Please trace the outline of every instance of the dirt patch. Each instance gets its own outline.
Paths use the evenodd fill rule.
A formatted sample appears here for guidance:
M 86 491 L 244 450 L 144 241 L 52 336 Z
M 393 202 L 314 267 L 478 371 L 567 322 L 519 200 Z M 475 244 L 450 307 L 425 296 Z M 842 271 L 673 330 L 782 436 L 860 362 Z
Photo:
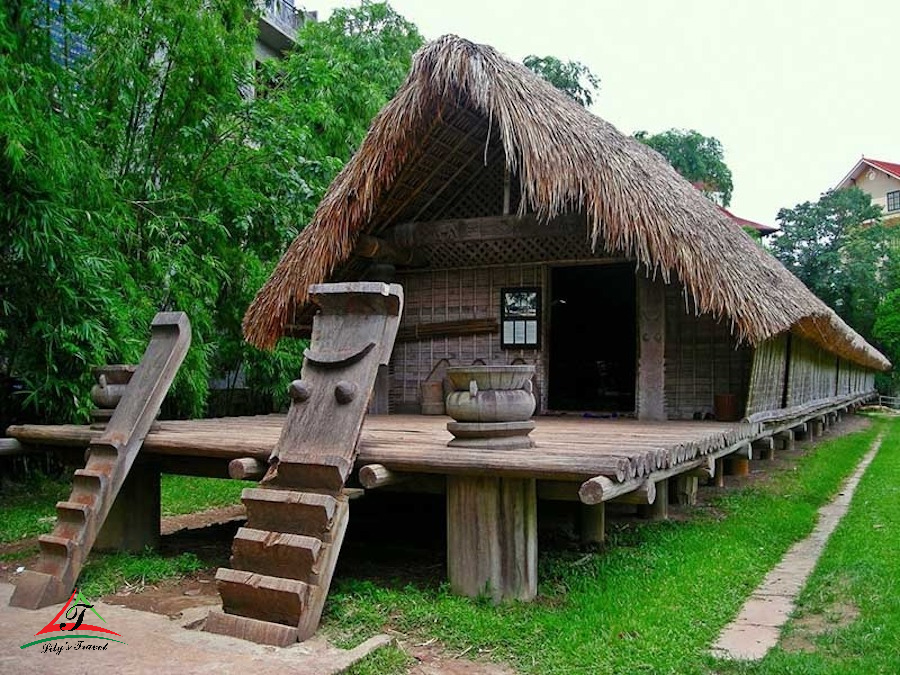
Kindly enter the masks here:
M 859 617 L 859 609 L 853 604 L 842 602 L 830 604 L 823 613 L 807 614 L 794 620 L 791 625 L 791 633 L 781 640 L 781 646 L 784 651 L 793 652 L 816 652 L 815 639 L 818 637 L 846 627 L 853 623 Z
M 38 559 L 38 541 L 36 537 L 30 538 L 6 544 L 0 545 L 0 555 L 7 559 L 0 562 L 0 582 L 9 583 L 17 577 L 25 569 L 32 568 Z
M 246 520 L 246 508 L 242 505 L 234 505 L 226 507 L 211 509 L 196 513 L 166 517 L 161 520 L 161 532 L 163 536 L 175 533 L 181 530 L 195 530 L 218 524 L 222 524 Z
M 174 580 L 168 580 L 155 584 L 122 589 L 114 595 L 105 596 L 101 599 L 108 604 L 118 605 L 141 611 L 145 611 L 168 616 L 174 619 L 180 618 L 185 610 L 192 607 L 213 606 L 220 603 L 214 579 L 215 571 L 205 571 L 186 578 Z
M 415 660 L 414 665 L 407 671 L 407 675 L 514 675 L 515 671 L 507 666 L 486 661 L 489 655 L 485 654 L 473 654 L 467 651 L 454 655 L 443 649 L 441 645 L 435 641 L 430 641 L 426 643 L 416 644 L 400 640 L 400 647 Z

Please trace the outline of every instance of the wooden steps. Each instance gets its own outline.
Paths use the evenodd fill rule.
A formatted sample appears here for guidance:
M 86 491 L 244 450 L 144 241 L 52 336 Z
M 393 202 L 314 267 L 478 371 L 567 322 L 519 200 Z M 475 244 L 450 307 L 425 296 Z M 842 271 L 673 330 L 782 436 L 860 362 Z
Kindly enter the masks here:
M 239 529 L 234 539 L 231 565 L 237 570 L 254 570 L 263 574 L 301 580 L 307 579 L 314 583 L 318 581 L 317 563 L 324 544 L 319 538 L 300 535 L 260 530 L 244 527 Z
M 218 569 L 216 580 L 224 611 L 209 614 L 204 630 L 282 647 L 311 637 L 317 630 L 349 518 L 348 494 L 344 486 L 356 460 L 362 424 L 379 365 L 385 365 L 390 357 L 402 307 L 402 288 L 366 282 L 313 286 L 310 297 L 322 307 L 314 320 L 312 342 L 306 355 L 300 379 L 290 384 L 291 406 L 260 486 L 243 490 L 242 499 L 247 511 L 247 522 L 234 537 L 230 567 Z
M 172 381 L 189 347 L 191 335 L 189 322 L 183 313 L 159 313 L 152 322 L 150 343 L 134 376 L 104 432 L 89 445 L 86 467 L 75 471 L 72 492 L 68 500 L 57 503 L 57 521 L 52 533 L 39 537 L 40 556 L 34 569 L 24 572 L 10 600 L 10 606 L 35 609 L 62 602 L 70 595 L 83 565 L 129 472 Z

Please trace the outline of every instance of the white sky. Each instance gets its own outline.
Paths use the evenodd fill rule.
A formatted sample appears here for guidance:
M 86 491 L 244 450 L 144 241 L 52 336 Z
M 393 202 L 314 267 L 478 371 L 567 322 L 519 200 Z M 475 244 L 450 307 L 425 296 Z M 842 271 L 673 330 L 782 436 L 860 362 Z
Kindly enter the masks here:
M 600 0 L 593 2 L 574 0 L 392 0 L 393 8 L 417 26 L 427 40 L 449 33 L 491 45 L 515 61 L 531 54 L 581 61 L 602 79 L 592 110 L 626 134 L 642 129 L 653 133 L 674 127 L 695 130 L 720 139 L 736 185 L 730 210 L 742 217 L 773 225 L 779 208 L 818 198 L 821 192 L 835 186 L 862 156 L 900 163 L 900 46 L 900 0 Z M 297 0 L 325 19 L 333 7 L 357 4 L 349 1 Z

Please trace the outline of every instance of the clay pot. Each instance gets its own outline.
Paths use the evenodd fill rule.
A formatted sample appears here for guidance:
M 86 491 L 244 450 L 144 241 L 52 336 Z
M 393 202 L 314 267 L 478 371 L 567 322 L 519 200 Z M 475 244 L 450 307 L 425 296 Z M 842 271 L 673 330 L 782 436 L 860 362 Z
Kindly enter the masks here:
M 534 374 L 534 367 L 527 365 L 515 365 L 513 366 L 473 366 L 447 368 L 447 375 L 455 389 L 446 399 L 447 414 L 459 422 L 490 423 L 515 422 L 527 420 L 533 415 L 536 403 L 532 390 L 531 378 Z

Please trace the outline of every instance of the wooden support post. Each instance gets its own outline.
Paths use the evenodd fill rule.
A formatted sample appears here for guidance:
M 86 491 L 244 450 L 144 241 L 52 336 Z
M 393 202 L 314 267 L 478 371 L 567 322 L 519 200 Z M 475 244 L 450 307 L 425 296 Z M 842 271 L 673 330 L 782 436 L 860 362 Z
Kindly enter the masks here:
M 656 499 L 650 504 L 641 508 L 641 513 L 647 518 L 654 520 L 668 520 L 669 489 L 668 488 L 669 482 L 667 478 L 656 482 Z
M 779 450 L 789 451 L 794 449 L 794 432 L 791 430 L 785 430 L 777 434 L 775 438 L 779 443 Z
M 715 486 L 718 488 L 725 488 L 725 463 L 723 458 L 717 458 L 715 461 Z
M 771 436 L 766 438 L 758 439 L 752 443 L 753 450 L 758 452 L 760 459 L 774 460 L 774 440 Z
M 448 476 L 447 483 L 448 572 L 453 593 L 471 597 L 488 594 L 496 604 L 506 600 L 532 600 L 537 594 L 537 538 L 536 487 L 534 479 L 511 479 L 491 477 Z
M 686 475 L 680 475 L 675 478 L 676 482 L 675 498 L 678 504 L 683 505 L 694 505 L 696 504 L 699 481 L 697 477 Z
M 601 544 L 605 543 L 605 503 L 601 503 L 596 505 L 586 505 L 582 504 L 580 510 L 580 536 L 582 544 Z
M 809 423 L 811 426 L 811 437 L 815 439 L 821 437 L 824 431 L 824 418 L 820 417 L 810 421 Z
M 638 420 L 666 420 L 665 396 L 665 287 L 661 280 L 653 280 L 638 274 L 637 282 L 638 326 L 638 342 L 639 348 L 636 407 Z
M 160 536 L 160 472 L 158 464 L 140 462 L 134 466 L 126 478 L 100 530 L 94 545 L 95 549 L 103 551 L 119 551 L 139 553 L 148 548 L 154 549 L 158 547 Z
M 808 438 L 810 423 L 804 422 L 796 426 L 791 429 L 795 439 L 802 441 Z
M 704 465 L 687 472 L 683 475 L 694 477 L 705 482 L 704 484 L 715 476 L 716 472 L 716 461 L 711 456 L 707 458 L 707 463 Z

